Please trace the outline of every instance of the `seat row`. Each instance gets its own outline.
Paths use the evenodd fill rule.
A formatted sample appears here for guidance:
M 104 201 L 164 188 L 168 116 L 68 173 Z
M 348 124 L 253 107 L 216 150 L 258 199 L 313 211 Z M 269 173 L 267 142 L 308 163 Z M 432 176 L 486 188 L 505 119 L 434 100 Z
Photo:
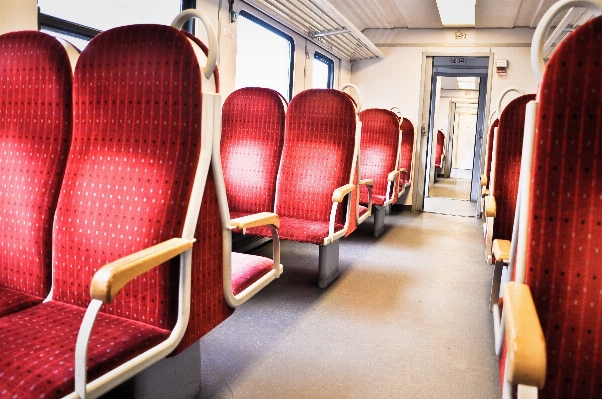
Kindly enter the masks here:
M 338 238 L 350 234 L 371 212 L 373 201 L 377 210 L 395 202 L 410 182 L 411 159 L 402 160 L 400 153 L 412 154 L 413 136 L 403 143 L 411 123 L 386 110 L 360 110 L 349 95 L 337 90 L 309 90 L 296 96 L 288 107 L 281 95 L 266 89 L 248 88 L 233 93 L 222 106 L 216 61 L 217 41 L 209 23 L 198 11 L 186 10 L 174 20 L 173 26 L 145 25 L 114 28 L 95 37 L 81 55 L 67 43 L 39 32 L 16 32 L 0 36 L 3 93 L 0 115 L 2 230 L 0 265 L 0 388 L 10 397 L 97 397 L 168 356 L 192 350 L 201 337 L 229 316 L 233 310 L 281 274 L 279 238 L 320 244 L 320 286 L 327 286 L 335 277 L 338 264 Z M 231 251 L 232 231 L 271 236 L 273 243 L 273 259 Z M 203 20 L 209 39 L 209 47 L 179 28 L 191 16 Z M 377 168 L 387 159 L 387 171 Z M 322 251 L 327 245 L 337 251 Z
M 500 358 L 500 375 L 504 398 L 523 397 L 567 398 L 598 397 L 602 396 L 602 355 L 599 343 L 602 286 L 598 277 L 602 268 L 598 253 L 598 244 L 602 238 L 599 217 L 602 210 L 599 182 L 602 174 L 598 159 L 602 146 L 602 75 L 600 71 L 602 56 L 598 50 L 602 29 L 602 2 L 564 0 L 556 3 L 543 17 L 535 32 L 531 51 L 534 73 L 541 81 L 536 96 L 511 88 L 506 91 L 519 91 L 520 96 L 509 103 L 502 112 L 498 104 L 498 119 L 490 122 L 488 153 L 481 182 L 485 199 L 484 215 L 487 262 L 494 264 L 490 307 L 493 313 L 495 334 L 495 349 Z M 597 16 L 569 34 L 556 48 L 544 66 L 542 51 L 544 37 L 557 15 L 571 7 L 587 5 Z

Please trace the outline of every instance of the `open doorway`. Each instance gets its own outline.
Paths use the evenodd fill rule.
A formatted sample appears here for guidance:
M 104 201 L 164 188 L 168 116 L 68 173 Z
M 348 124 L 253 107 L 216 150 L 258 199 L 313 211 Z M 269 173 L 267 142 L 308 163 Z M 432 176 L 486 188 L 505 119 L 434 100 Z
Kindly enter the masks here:
M 489 57 L 462 57 L 435 56 L 426 58 L 426 62 L 431 62 L 430 75 L 425 73 L 425 99 L 422 112 L 423 116 L 421 158 L 423 162 L 424 184 L 417 194 L 425 212 L 453 214 L 476 217 L 478 213 L 479 181 L 481 162 L 482 142 L 488 85 Z

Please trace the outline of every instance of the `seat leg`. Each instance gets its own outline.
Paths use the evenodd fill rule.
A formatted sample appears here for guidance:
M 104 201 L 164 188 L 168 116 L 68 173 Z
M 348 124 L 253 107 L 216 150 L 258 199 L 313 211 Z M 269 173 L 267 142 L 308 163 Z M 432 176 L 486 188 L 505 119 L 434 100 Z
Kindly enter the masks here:
M 494 265 L 494 270 L 493 274 L 491 291 L 490 302 L 490 311 L 494 310 L 493 309 L 493 305 L 497 304 L 499 300 L 500 296 L 500 290 L 502 275 L 503 265 L 503 261 L 497 260 Z
M 374 237 L 378 237 L 383 233 L 384 229 L 384 222 L 386 211 L 385 212 L 385 207 L 379 206 L 374 206 L 373 204 L 372 210 L 374 217 L 374 228 L 373 235 Z
M 328 245 L 319 245 L 319 266 L 318 271 L 319 275 L 318 286 L 321 288 L 325 288 L 331 284 L 338 276 L 339 262 L 339 240 L 336 240 Z
M 102 396 L 101 399 L 124 398 L 138 398 L 142 399 L 179 398 L 191 399 L 200 397 L 201 389 L 201 370 L 200 341 L 197 341 L 183 352 L 174 357 L 163 359 L 136 375 Z

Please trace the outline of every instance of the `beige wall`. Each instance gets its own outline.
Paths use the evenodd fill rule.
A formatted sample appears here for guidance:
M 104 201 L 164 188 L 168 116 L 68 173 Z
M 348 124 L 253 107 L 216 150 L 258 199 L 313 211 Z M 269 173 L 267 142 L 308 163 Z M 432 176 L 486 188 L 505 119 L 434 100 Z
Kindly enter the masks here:
M 375 59 L 356 61 L 352 66 L 351 81 L 359 87 L 362 93 L 364 108 L 384 108 L 399 107 L 406 118 L 410 119 L 414 124 L 416 131 L 420 132 L 419 115 L 423 53 L 443 53 L 461 56 L 469 56 L 478 53 L 492 53 L 494 60 L 506 59 L 510 62 L 506 79 L 499 79 L 494 71 L 491 83 L 490 112 L 494 109 L 497 99 L 502 91 L 508 87 L 514 86 L 519 87 L 529 93 L 534 93 L 537 86 L 530 64 L 530 43 L 534 29 L 471 29 L 463 30 L 466 34 L 466 39 L 455 39 L 455 29 L 367 29 L 363 33 L 378 46 L 385 56 L 385 59 Z M 405 198 L 404 204 L 410 205 L 412 196 L 410 192 Z M 516 96 L 509 94 L 503 105 Z
M 37 0 L 0 0 L 0 34 L 20 30 L 37 30 Z

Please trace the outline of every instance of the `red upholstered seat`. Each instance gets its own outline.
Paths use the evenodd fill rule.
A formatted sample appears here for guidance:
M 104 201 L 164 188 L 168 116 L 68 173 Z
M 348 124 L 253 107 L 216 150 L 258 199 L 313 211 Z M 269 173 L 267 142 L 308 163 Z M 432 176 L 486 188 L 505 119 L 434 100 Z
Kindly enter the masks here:
M 491 168 L 493 153 L 493 146 L 495 134 L 495 128 L 499 126 L 499 118 L 496 118 L 494 122 L 491 124 L 488 136 L 487 143 L 487 160 L 485 174 L 487 178 L 487 183 L 486 187 L 489 187 L 491 176 Z
M 81 307 L 55 301 L 51 301 L 17 313 L 0 318 L 0 380 L 2 384 L 0 392 L 4 397 L 33 398 L 62 397 L 73 392 L 74 380 L 75 344 L 85 309 Z M 88 378 L 93 379 L 112 369 L 166 339 L 170 331 L 146 324 L 119 317 L 101 313 L 96 320 L 88 349 Z
M 49 293 L 51 285 L 51 268 L 52 224 L 69 148 L 72 119 L 72 76 L 70 62 L 66 51 L 60 42 L 48 35 L 37 31 L 11 32 L 0 36 L 0 152 L 0 248 L 0 316 L 40 303 Z
M 232 252 L 232 282 L 234 295 L 237 295 L 271 270 L 273 269 L 273 260 L 263 257 L 254 255 Z
M 206 176 L 196 176 L 197 170 L 208 170 L 210 157 L 201 157 L 203 137 L 211 137 L 213 132 L 202 129 L 202 74 L 192 43 L 175 28 L 157 25 L 134 25 L 109 30 L 95 37 L 80 56 L 74 79 L 73 134 L 55 217 L 52 250 L 54 284 L 52 301 L 0 319 L 3 340 L 18 340 L 18 345 L 32 350 L 41 357 L 50 349 L 55 351 L 43 364 L 14 348 L 3 347 L 2 361 L 9 369 L 0 371 L 0 385 L 9 386 L 16 397 L 30 397 L 32 391 L 43 392 L 45 398 L 61 397 L 73 390 L 74 341 L 85 309 L 91 302 L 90 285 L 95 272 L 107 263 L 173 238 L 196 238 L 192 251 L 192 276 L 183 275 L 191 288 L 189 324 L 177 350 L 183 350 L 230 314 L 231 310 L 224 302 L 222 287 L 222 233 L 214 185 L 208 178 L 205 193 L 201 192 Z M 88 349 L 88 381 L 142 353 L 159 342 L 169 342 L 159 353 L 166 354 L 175 349 L 181 337 L 172 331 L 183 314 L 178 309 L 179 296 L 186 299 L 179 275 L 187 270 L 177 257 L 152 269 L 129 282 L 110 303 L 104 303 L 97 317 Z M 195 222 L 194 205 L 188 218 L 189 203 L 200 195 L 204 197 L 199 221 Z M 103 384 L 96 394 L 110 388 L 111 384 Z M 27 384 L 12 384 L 8 381 L 27 381 Z
M 315 221 L 311 221 L 283 216 L 281 216 L 280 221 L 281 225 L 278 231 L 280 238 L 295 241 L 316 244 L 320 245 L 328 235 L 329 229 L 329 222 Z M 267 227 L 259 227 L 250 229 L 249 228 L 249 233 L 264 236 L 269 236 L 269 231 Z M 335 231 L 338 231 L 344 228 L 344 225 L 340 223 L 335 223 Z
M 395 190 L 394 185 L 398 182 L 389 182 L 388 177 L 389 173 L 398 170 L 400 129 L 398 117 L 391 111 L 383 109 L 366 109 L 359 114 L 362 122 L 362 130 L 360 150 L 360 165 L 361 179 L 370 179 L 374 181 L 373 194 L 372 198 L 373 204 L 382 206 L 391 203 Z M 360 190 L 360 203 L 368 204 L 368 189 L 363 185 Z
M 273 212 L 276 192 L 276 182 L 284 138 L 286 102 L 278 92 L 270 89 L 248 87 L 237 90 L 230 94 L 223 105 L 221 146 L 222 165 L 231 217 L 235 214 L 241 215 L 263 212 Z
M 504 109 L 501 115 L 496 140 L 495 166 L 493 187 L 490 184 L 490 194 L 496 197 L 496 215 L 492 233 L 492 240 L 499 239 L 511 240 L 518 190 L 524 130 L 526 104 L 530 101 L 535 99 L 535 95 L 529 94 L 518 97 L 511 101 Z
M 444 150 L 444 146 L 445 136 L 443 132 L 439 130 L 437 133 L 436 142 L 435 164 L 436 169 L 437 168 L 441 168 L 443 167 L 442 162 Z
M 414 127 L 411 121 L 404 117 L 400 127 L 402 134 L 400 168 L 406 168 L 407 174 L 400 173 L 400 185 L 411 186 L 412 166 L 412 162 L 414 143 Z
M 565 38 L 553 52 L 546 66 L 540 88 L 533 163 L 529 184 L 531 200 L 528 207 L 526 246 L 517 249 L 526 252 L 525 283 L 530 287 L 546 342 L 547 358 L 546 382 L 539 397 L 552 398 L 590 398 L 602 396 L 602 347 L 600 343 L 600 315 L 602 311 L 602 282 L 599 247 L 602 240 L 602 201 L 600 154 L 602 150 L 602 54 L 600 47 L 602 32 L 602 18 L 598 17 L 584 24 Z
M 354 150 L 356 122 L 354 105 L 347 94 L 331 89 L 311 89 L 303 92 L 294 97 L 288 108 L 286 118 L 286 131 L 277 185 L 275 211 L 280 217 L 281 222 L 279 233 L 281 239 L 322 244 L 328 233 L 333 191 L 337 188 L 350 183 Z M 335 219 L 335 233 L 343 229 L 347 215 L 345 207 L 339 205 Z M 267 229 L 252 229 L 254 234 L 267 235 Z

